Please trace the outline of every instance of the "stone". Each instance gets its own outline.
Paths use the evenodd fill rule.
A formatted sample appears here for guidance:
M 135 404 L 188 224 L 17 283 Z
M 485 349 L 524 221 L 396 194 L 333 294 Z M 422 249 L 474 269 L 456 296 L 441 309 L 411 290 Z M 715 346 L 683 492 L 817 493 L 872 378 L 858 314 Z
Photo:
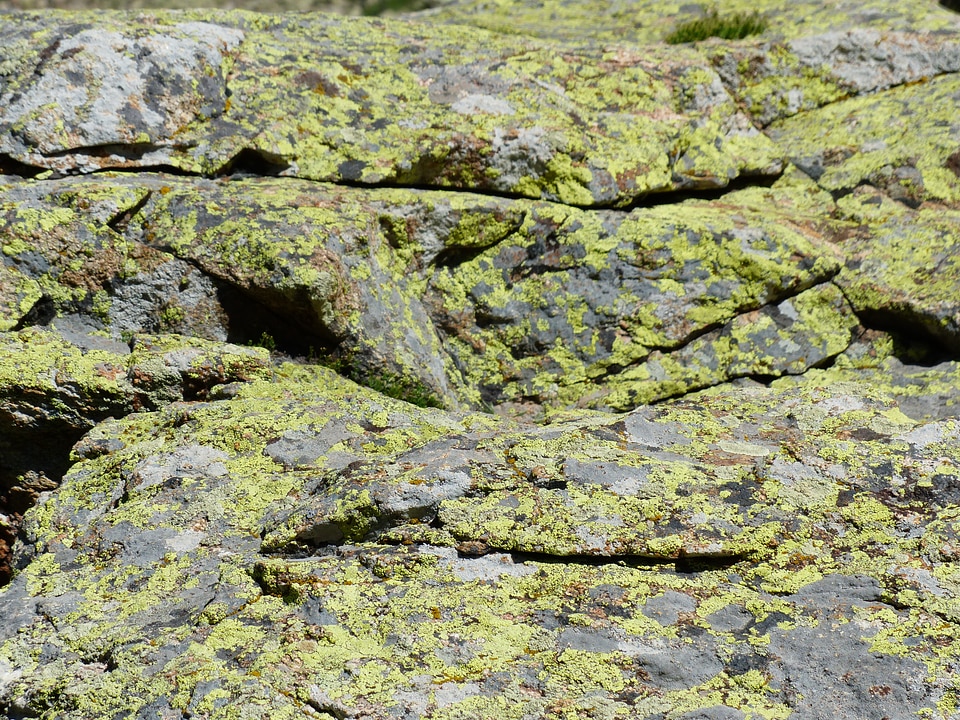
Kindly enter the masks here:
M 958 197 L 958 175 L 952 170 L 958 129 L 953 112 L 958 90 L 955 72 L 893 87 L 885 92 L 862 95 L 832 103 L 812 112 L 799 114 L 771 123 L 769 133 L 790 156 L 790 160 L 836 197 L 846 196 L 860 185 L 868 184 L 908 206 L 916 207 L 924 201 L 956 204 Z M 920 101 L 927 109 L 918 118 L 915 109 Z M 854 209 L 851 220 L 860 214 Z
M 640 0 L 629 5 L 605 0 L 568 4 L 538 0 L 515 0 L 509 4 L 511 15 L 505 15 L 502 7 L 493 6 L 481 0 L 460 1 L 424 11 L 415 17 L 434 22 L 439 21 L 478 26 L 502 33 L 568 41 L 651 45 L 662 42 L 677 24 L 702 17 L 707 9 L 701 4 L 676 1 L 665 3 L 652 0 Z M 831 41 L 812 41 L 811 38 L 833 37 L 836 32 L 873 30 L 882 33 L 913 30 L 929 35 L 928 41 L 936 42 L 938 34 L 956 29 L 956 15 L 948 9 L 949 4 L 894 5 L 884 0 L 837 0 L 827 5 L 815 0 L 800 0 L 792 2 L 730 0 L 721 9 L 732 14 L 759 12 L 768 22 L 767 30 L 743 44 L 748 45 L 755 41 L 807 39 L 806 43 L 832 45 Z M 706 40 L 712 44 L 742 47 L 742 43 L 717 43 L 713 40 Z M 882 48 L 872 51 L 886 59 Z
M 960 610 L 960 338 L 956 108 L 960 17 L 936 3 L 732 1 L 720 13 L 758 10 L 767 27 L 751 38 L 664 44 L 676 24 L 704 14 L 698 4 L 462 0 L 396 19 L 215 11 L 8 13 L 0 16 L 0 715 L 5 717 L 406 718 L 955 718 Z
M 1 152 L 25 165 L 61 171 L 166 166 L 209 175 L 251 170 L 318 180 L 434 186 L 508 193 L 581 205 L 625 205 L 646 194 L 687 187 L 723 187 L 740 175 L 772 175 L 782 169 L 782 158 L 738 109 L 717 78 L 694 53 L 677 50 L 631 55 L 628 49 L 608 53 L 588 47 L 572 48 L 569 61 L 558 57 L 548 45 L 455 26 L 385 24 L 377 19 L 219 14 L 213 23 L 199 15 L 158 15 L 138 28 L 136 19 L 98 13 L 96 30 L 78 24 L 49 25 L 39 16 L 25 16 L 6 30 L 7 46 L 21 48 L 4 84 Z M 690 108 L 688 96 L 700 94 L 705 100 Z M 314 67 L 310 57 L 326 58 Z
M 704 682 L 738 695 L 738 709 L 851 713 L 858 701 L 868 708 L 934 708 L 945 690 L 928 676 L 948 678 L 952 655 L 932 652 L 930 618 L 957 612 L 953 594 L 893 573 L 926 567 L 956 507 L 934 489 L 959 467 L 956 420 L 920 423 L 898 412 L 895 394 L 852 380 L 831 390 L 793 381 L 768 389 L 727 386 L 639 411 L 646 426 L 676 428 L 677 438 L 640 431 L 663 457 L 647 460 L 647 474 L 660 480 L 618 499 L 623 510 L 638 502 L 676 513 L 639 526 L 585 519 L 594 540 L 571 547 L 558 530 L 583 494 L 594 498 L 597 516 L 607 505 L 604 470 L 580 460 L 577 494 L 555 483 L 568 458 L 607 455 L 639 471 L 651 445 L 630 442 L 624 415 L 600 415 L 541 428 L 470 414 L 423 410 L 358 387 L 327 370 L 286 364 L 274 376 L 248 380 L 228 399 L 189 403 L 98 424 L 86 441 L 122 437 L 124 445 L 80 459 L 24 527 L 31 559 L 2 595 L 22 607 L 30 596 L 68 603 L 65 629 L 81 623 L 88 638 L 60 663 L 58 678 L 70 677 L 76 711 L 109 698 L 113 712 L 140 709 L 144 697 L 173 699 L 166 674 L 138 675 L 133 667 L 173 669 L 199 662 L 236 703 L 260 702 L 286 713 L 309 701 L 311 682 L 344 712 L 388 716 L 397 693 L 417 693 L 422 672 L 442 684 L 461 677 L 440 696 L 444 703 L 482 713 L 506 696 L 533 713 L 550 714 L 550 705 L 523 689 L 537 676 L 549 678 L 543 692 L 560 693 L 580 707 L 606 697 L 613 715 L 660 708 L 654 688 L 669 692 L 679 707 L 695 701 Z M 266 451 L 275 437 L 305 438 L 329 423 L 355 428 L 322 453 L 281 465 Z M 791 475 L 764 470 L 785 442 L 804 467 L 822 469 L 820 495 L 787 493 Z M 25 657 L 37 637 L 59 658 L 60 631 L 45 630 L 50 608 L 5 640 L 5 657 Z M 751 531 L 735 553 L 706 545 L 721 511 Z M 525 511 L 531 523 L 549 517 L 552 523 L 533 546 L 519 523 L 525 487 L 542 499 Z M 396 505 L 402 485 L 421 489 L 434 519 Z M 445 463 L 469 480 L 435 495 L 426 472 L 446 477 Z M 6 692 L 14 699 L 44 675 L 28 662 Z M 876 668 L 852 681 L 841 678 L 849 662 L 866 663 Z M 463 512 L 465 501 L 480 507 L 496 499 L 501 515 Z M 95 650 L 111 659 L 93 676 L 84 658 Z M 648 545 L 639 553 L 617 540 L 628 530 Z M 366 459 L 344 467 L 335 458 L 346 449 Z M 188 697 L 198 704 L 209 688 L 198 678 Z M 285 687 L 304 687 L 302 701 L 272 692 Z M 838 685 L 816 690 L 822 667 Z M 950 566 L 937 563 L 935 575 L 946 589 Z M 310 510 L 300 525 L 274 519 Z M 369 663 L 378 668 L 378 691 L 369 690 Z M 112 684 L 140 689 L 108 697 Z M 83 553 L 102 559 L 94 573 Z M 340 533 L 317 532 L 318 520 Z M 507 667 L 513 680 L 494 680 Z M 831 629 L 838 614 L 849 623 Z

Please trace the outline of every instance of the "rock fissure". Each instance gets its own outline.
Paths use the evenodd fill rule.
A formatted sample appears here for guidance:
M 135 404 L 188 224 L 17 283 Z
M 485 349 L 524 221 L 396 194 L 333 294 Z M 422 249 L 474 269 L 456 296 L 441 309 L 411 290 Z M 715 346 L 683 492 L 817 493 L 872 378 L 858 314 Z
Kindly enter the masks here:
M 604 208 L 592 207 L 588 209 L 603 209 L 628 213 L 633 210 L 648 208 L 664 205 L 681 203 L 689 200 L 722 201 L 734 193 L 745 190 L 764 188 L 771 188 L 783 174 L 753 176 L 745 175 L 732 179 L 729 183 L 721 187 L 686 190 L 678 190 L 655 193 L 639 198 L 633 205 L 618 208 L 614 207 Z
M 592 555 L 574 556 L 557 556 L 545 554 L 514 552 L 509 554 L 514 563 L 561 564 L 569 563 L 590 566 L 616 565 L 624 567 L 665 569 L 671 566 L 679 574 L 687 574 L 710 571 L 719 571 L 734 567 L 748 559 L 747 556 L 714 554 L 693 555 L 681 554 L 676 558 L 667 558 L 652 556 L 615 555 L 606 558 Z M 471 554 L 463 557 L 473 557 Z
M 35 178 L 47 172 L 45 168 L 24 163 L 12 156 L 0 153 L 0 174 L 25 178 Z
M 79 146 L 48 152 L 41 152 L 42 157 L 54 160 L 65 157 L 76 158 L 78 164 L 64 174 L 84 173 L 91 172 L 93 163 L 98 159 L 111 158 L 117 163 L 112 169 L 119 170 L 130 169 L 129 163 L 137 162 L 150 155 L 167 148 L 148 142 L 132 142 L 130 143 L 109 143 L 85 146 Z M 154 171 L 150 165 L 144 167 L 137 164 L 136 169 L 148 172 Z M 102 171 L 99 167 L 95 171 Z
M 893 346 L 891 351 L 893 356 L 901 360 L 915 365 L 932 367 L 947 362 L 960 360 L 960 352 L 953 338 L 946 339 L 936 326 L 934 321 L 922 312 L 910 307 L 897 307 L 895 304 L 882 309 L 855 309 L 843 283 L 834 282 L 852 308 L 860 324 L 860 334 L 875 332 L 885 334 L 890 337 Z
M 125 235 L 127 227 L 133 218 L 145 207 L 152 197 L 152 191 L 147 190 L 135 205 L 121 209 L 111 218 L 106 222 L 106 226 L 121 235 Z
M 363 183 L 343 179 L 331 180 L 302 177 L 288 173 L 290 166 L 280 155 L 272 157 L 254 149 L 244 149 L 219 170 L 211 174 L 188 170 L 172 165 L 113 166 L 65 173 L 51 172 L 20 163 L 9 157 L 10 167 L 4 166 L 0 159 L 0 173 L 27 179 L 36 178 L 40 181 L 65 179 L 70 177 L 125 174 L 136 175 L 164 174 L 172 177 L 237 180 L 268 177 L 285 178 L 300 182 L 314 182 L 343 188 L 423 191 L 507 200 L 529 200 L 529 195 L 472 188 L 453 188 L 440 185 L 379 182 Z M 729 194 L 752 188 L 770 188 L 778 179 L 778 175 L 739 177 L 720 187 L 653 192 L 626 206 L 613 204 L 583 204 L 555 202 L 561 206 L 580 210 L 629 214 L 633 210 L 673 205 L 689 200 L 721 201 Z M 112 147 L 103 147 L 103 153 L 108 154 Z

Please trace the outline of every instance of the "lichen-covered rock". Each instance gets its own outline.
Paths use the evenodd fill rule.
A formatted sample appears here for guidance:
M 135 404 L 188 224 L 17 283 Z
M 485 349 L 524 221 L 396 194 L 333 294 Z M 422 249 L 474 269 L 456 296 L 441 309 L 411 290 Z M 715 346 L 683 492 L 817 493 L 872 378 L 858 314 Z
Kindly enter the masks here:
M 271 340 L 302 355 L 320 358 L 357 380 L 396 396 L 438 406 L 557 407 L 577 402 L 593 407 L 624 409 L 738 377 L 798 373 L 829 360 L 847 348 L 857 320 L 830 281 L 840 271 L 843 258 L 828 241 L 834 231 L 810 220 L 808 201 L 793 199 L 790 179 L 765 192 L 741 190 L 716 201 L 693 201 L 630 211 L 588 211 L 550 203 L 489 198 L 476 194 L 387 189 L 351 189 L 287 179 L 203 180 L 144 174 L 54 181 L 9 191 L 10 203 L 53 217 L 70 212 L 62 244 L 49 252 L 55 264 L 41 270 L 27 262 L 35 251 L 16 239 L 8 242 L 8 267 L 46 290 L 29 309 L 12 315 L 20 321 L 46 313 L 82 315 L 117 340 L 134 331 L 180 330 L 214 339 Z M 105 235 L 124 263 L 78 289 L 61 268 L 106 254 L 71 241 L 91 227 Z M 92 194 L 116 198 L 110 209 L 123 223 L 76 217 L 71 205 L 89 183 Z
M 701 18 L 712 8 L 709 4 L 687 2 L 683 0 L 636 0 L 628 4 L 609 0 L 592 0 L 570 4 L 561 0 L 503 0 L 493 3 L 482 0 L 459 0 L 453 3 L 425 11 L 417 17 L 425 21 L 438 21 L 474 25 L 506 34 L 518 34 L 574 42 L 590 40 L 606 43 L 626 43 L 653 44 L 663 42 L 677 25 Z M 957 32 L 957 15 L 946 8 L 950 3 L 923 2 L 910 4 L 892 3 L 885 0 L 797 0 L 793 2 L 778 0 L 729 0 L 717 9 L 724 15 L 760 13 L 769 25 L 759 38 L 782 40 L 828 35 L 836 31 L 874 30 L 883 33 L 911 30 L 928 34 L 933 42 L 940 33 Z M 863 57 L 864 65 L 875 63 L 878 58 Z
M 754 120 L 765 126 L 773 121 L 857 95 L 870 93 L 908 83 L 919 82 L 944 74 L 960 71 L 960 44 L 955 33 L 924 34 L 913 32 L 897 32 L 868 26 L 798 37 L 784 43 L 782 39 L 733 45 L 726 44 L 710 46 L 706 51 L 732 93 L 749 111 Z
M 85 335 L 83 345 L 75 344 L 59 333 L 32 328 L 0 336 L 0 515 L 7 523 L 18 521 L 43 492 L 54 489 L 69 466 L 69 450 L 94 424 L 111 416 L 119 417 L 141 409 L 155 410 L 172 402 L 205 397 L 213 386 L 249 380 L 265 370 L 268 360 L 266 351 L 259 348 L 244 348 L 173 336 L 137 338 L 132 351 L 124 345 Z M 12 543 L 13 535 L 0 532 L 0 580 L 8 578 L 10 569 L 7 550 Z M 108 451 L 113 445 L 107 441 L 102 447 Z
M 848 258 L 846 267 L 835 280 L 857 313 L 868 321 L 880 315 L 890 327 L 909 327 L 915 335 L 928 334 L 934 343 L 944 346 L 953 354 L 960 350 L 960 299 L 957 295 L 956 278 L 960 277 L 957 228 L 960 224 L 960 216 L 955 209 L 933 206 L 913 210 L 872 191 L 864 190 L 842 199 L 841 204 L 852 216 L 861 215 L 870 229 L 846 240 L 843 245 Z
M 443 187 L 509 193 L 579 205 L 627 205 L 646 194 L 686 188 L 723 187 L 738 176 L 771 175 L 783 169 L 782 157 L 738 108 L 716 75 L 693 51 L 590 48 L 572 45 L 559 55 L 553 47 L 472 29 L 310 15 L 272 16 L 220 13 L 215 20 L 196 14 L 155 15 L 148 19 L 99 12 L 96 17 L 73 16 L 58 23 L 40 15 L 22 15 L 5 26 L 5 41 L 17 49 L 0 92 L 0 151 L 23 164 L 65 172 L 168 165 L 187 172 L 211 174 L 247 170 L 322 180 Z
M 637 718 L 656 719 L 955 718 L 960 710 L 960 307 L 956 105 L 960 33 L 956 14 L 931 2 L 732 2 L 719 13 L 759 10 L 768 24 L 757 37 L 669 46 L 660 41 L 679 23 L 706 11 L 692 4 L 463 0 L 401 21 L 218 11 L 0 15 L 0 617 L 0 716 L 53 718 Z
M 771 124 L 770 133 L 795 164 L 835 196 L 843 196 L 862 184 L 868 184 L 885 192 L 895 199 L 914 208 L 925 201 L 955 204 L 960 200 L 960 157 L 957 150 L 960 126 L 954 112 L 960 88 L 957 73 L 896 87 L 884 92 L 835 102 L 815 111 L 797 115 Z
M 225 718 L 228 707 L 285 718 L 312 711 L 343 717 L 487 717 L 496 710 L 514 718 L 603 711 L 604 717 L 715 716 L 721 704 L 747 717 L 914 715 L 949 717 L 954 706 L 955 617 L 956 488 L 960 471 L 957 420 L 919 422 L 898 411 L 895 391 L 858 382 L 790 383 L 782 388 L 726 388 L 622 416 L 601 415 L 541 428 L 416 408 L 361 389 L 327 371 L 286 365 L 272 378 L 244 384 L 230 397 L 102 423 L 86 438 L 63 485 L 31 514 L 25 531 L 33 560 L 0 597 L 10 628 L 0 649 L 2 705 L 9 714 L 43 707 L 60 717 L 190 712 Z
M 449 331 L 447 346 L 489 404 L 528 402 L 623 409 L 742 376 L 800 372 L 845 350 L 856 322 L 840 294 L 826 284 L 838 270 L 837 257 L 807 216 L 777 208 L 776 192 L 766 197 L 731 192 L 721 201 L 684 203 L 623 213 L 588 213 L 554 206 L 533 210 L 518 232 L 488 250 L 435 274 L 432 284 L 443 306 L 438 323 Z
M 132 213 L 150 197 L 150 186 L 117 178 L 26 183 L 9 176 L 0 185 L 0 204 L 5 216 L 0 232 L 3 256 L 0 266 L 0 329 L 9 330 L 62 317 L 61 329 L 79 324 L 79 332 L 108 328 L 114 338 L 127 340 L 136 332 L 181 332 L 225 341 L 229 332 L 222 307 L 231 303 L 226 291 L 187 263 L 138 241 L 125 232 Z

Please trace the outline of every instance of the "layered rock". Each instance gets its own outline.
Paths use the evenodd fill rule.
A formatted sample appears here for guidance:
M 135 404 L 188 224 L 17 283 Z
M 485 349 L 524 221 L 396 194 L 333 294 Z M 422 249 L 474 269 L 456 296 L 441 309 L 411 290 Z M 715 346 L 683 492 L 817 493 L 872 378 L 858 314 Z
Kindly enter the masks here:
M 956 261 L 960 129 L 955 116 L 960 24 L 947 8 L 880 3 L 763 5 L 768 29 L 753 39 L 670 46 L 658 42 L 693 8 L 643 4 L 590 6 L 595 21 L 584 27 L 578 5 L 516 2 L 508 9 L 464 1 L 402 20 L 196 12 L 3 15 L 0 111 L 0 436 L 0 713 L 12 717 L 334 717 L 951 718 L 957 710 L 960 317 Z

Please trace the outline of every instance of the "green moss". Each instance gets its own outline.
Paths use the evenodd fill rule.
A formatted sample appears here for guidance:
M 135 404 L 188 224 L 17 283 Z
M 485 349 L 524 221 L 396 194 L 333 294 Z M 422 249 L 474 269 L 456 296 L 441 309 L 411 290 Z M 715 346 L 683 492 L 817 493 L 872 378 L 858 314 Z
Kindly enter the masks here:
M 749 13 L 724 12 L 722 16 L 717 8 L 713 7 L 707 11 L 703 17 L 680 24 L 663 39 L 669 44 L 680 44 L 701 41 L 713 37 L 731 40 L 741 39 L 764 32 L 769 25 L 769 21 L 756 11 Z
M 388 372 L 384 372 L 378 375 L 365 375 L 357 379 L 364 385 L 391 398 L 403 400 L 419 407 L 443 408 L 444 402 L 422 383 L 412 378 L 398 375 Z

